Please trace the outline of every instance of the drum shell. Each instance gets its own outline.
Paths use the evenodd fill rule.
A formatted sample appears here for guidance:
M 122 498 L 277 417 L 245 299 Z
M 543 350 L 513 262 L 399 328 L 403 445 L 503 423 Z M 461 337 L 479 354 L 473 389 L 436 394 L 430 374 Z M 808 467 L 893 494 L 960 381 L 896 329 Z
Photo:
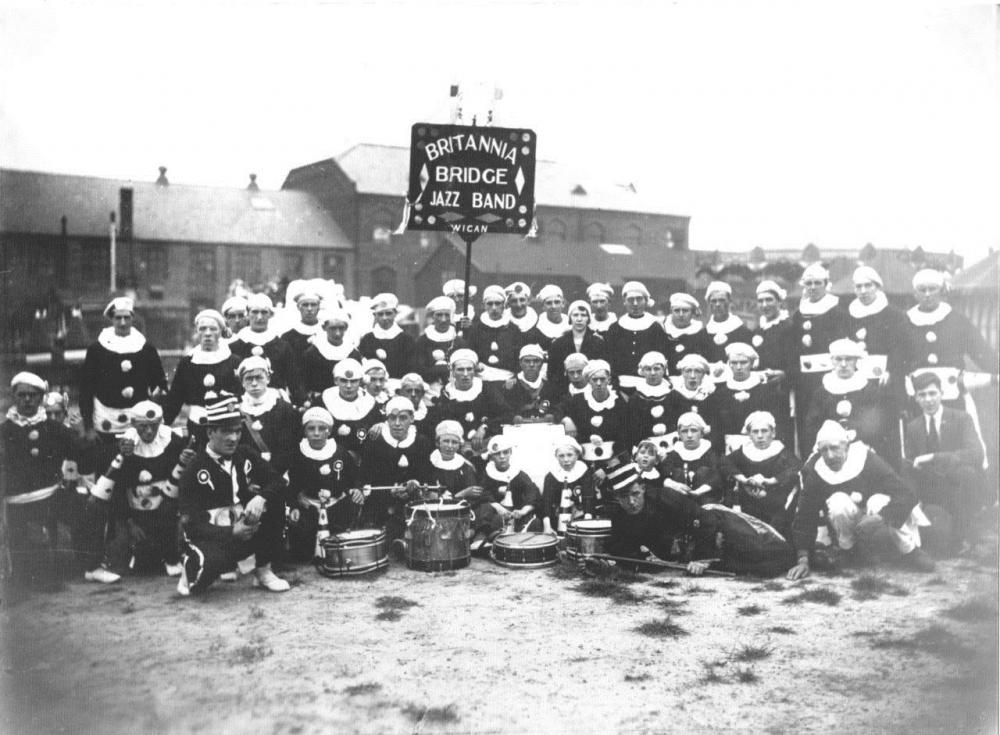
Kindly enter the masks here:
M 372 529 L 366 534 L 358 531 L 332 535 L 321 542 L 324 552 L 324 558 L 317 561 L 317 569 L 326 576 L 333 577 L 358 576 L 380 571 L 388 567 L 388 547 L 385 532 L 377 529 Z
M 429 572 L 445 571 L 463 568 L 469 565 L 471 557 L 469 533 L 472 516 L 470 507 L 464 503 L 412 503 L 407 506 L 407 527 L 404 534 L 407 566 L 411 569 Z
M 514 568 L 537 568 L 551 566 L 558 562 L 558 539 L 548 534 L 525 532 L 521 533 L 505 534 L 498 536 L 494 539 L 491 554 L 494 561 L 502 566 Z
M 568 525 L 565 537 L 566 554 L 571 558 L 606 553 L 605 545 L 611 537 L 611 521 L 590 522 L 586 526 L 574 521 Z

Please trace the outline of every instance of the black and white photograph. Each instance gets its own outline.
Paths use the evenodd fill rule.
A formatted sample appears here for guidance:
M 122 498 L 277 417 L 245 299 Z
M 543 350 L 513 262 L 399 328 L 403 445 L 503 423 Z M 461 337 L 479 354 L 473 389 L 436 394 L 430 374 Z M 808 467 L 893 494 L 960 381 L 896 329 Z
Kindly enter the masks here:
M 1000 727 L 1000 301 L 1000 5 L 980 2 L 847 3 L 548 0 L 176 0 L 11 0 L 0 6 L 0 733 L 27 735 L 406 733 L 855 733 L 991 735 Z

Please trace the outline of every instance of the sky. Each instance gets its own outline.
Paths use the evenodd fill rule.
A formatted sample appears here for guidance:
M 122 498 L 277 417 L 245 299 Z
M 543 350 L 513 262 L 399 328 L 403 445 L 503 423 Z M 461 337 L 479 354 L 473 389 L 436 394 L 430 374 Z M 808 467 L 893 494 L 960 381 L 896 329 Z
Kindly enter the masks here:
M 755 246 L 859 248 L 865 244 L 958 252 L 971 264 L 1000 246 L 1000 25 L 996 6 L 906 3 L 662 2 L 404 2 L 196 2 L 146 3 L 7 0 L 0 8 L 0 165 L 13 168 L 150 180 L 163 164 L 174 183 L 243 186 L 254 171 L 262 188 L 280 188 L 288 169 L 339 154 L 358 142 L 407 145 L 414 121 L 449 122 L 452 83 L 485 100 L 498 86 L 497 124 L 536 130 L 540 157 L 636 186 L 673 213 L 691 215 L 690 244 L 697 249 L 745 250 Z

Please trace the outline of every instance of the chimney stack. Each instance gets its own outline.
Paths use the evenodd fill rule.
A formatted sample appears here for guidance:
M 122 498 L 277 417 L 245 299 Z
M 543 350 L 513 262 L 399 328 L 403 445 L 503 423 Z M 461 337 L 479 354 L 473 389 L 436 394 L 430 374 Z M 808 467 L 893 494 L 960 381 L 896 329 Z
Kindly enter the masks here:
M 159 176 L 155 183 L 161 186 L 168 186 L 170 181 L 166 178 L 166 174 L 167 168 L 164 166 L 159 166 Z
M 253 173 L 249 174 L 250 181 L 247 187 L 248 190 L 253 191 L 259 191 L 259 187 L 256 182 L 257 174 Z

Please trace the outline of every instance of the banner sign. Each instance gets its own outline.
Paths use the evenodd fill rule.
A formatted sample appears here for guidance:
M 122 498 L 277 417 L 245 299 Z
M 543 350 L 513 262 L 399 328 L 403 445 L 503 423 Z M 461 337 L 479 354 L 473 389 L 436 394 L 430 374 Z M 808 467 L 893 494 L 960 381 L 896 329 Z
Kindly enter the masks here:
M 536 136 L 532 130 L 520 129 L 417 123 L 412 126 L 409 180 L 407 229 L 454 232 L 468 241 L 488 233 L 526 235 L 531 228 L 534 212 L 534 191 L 536 152 Z

